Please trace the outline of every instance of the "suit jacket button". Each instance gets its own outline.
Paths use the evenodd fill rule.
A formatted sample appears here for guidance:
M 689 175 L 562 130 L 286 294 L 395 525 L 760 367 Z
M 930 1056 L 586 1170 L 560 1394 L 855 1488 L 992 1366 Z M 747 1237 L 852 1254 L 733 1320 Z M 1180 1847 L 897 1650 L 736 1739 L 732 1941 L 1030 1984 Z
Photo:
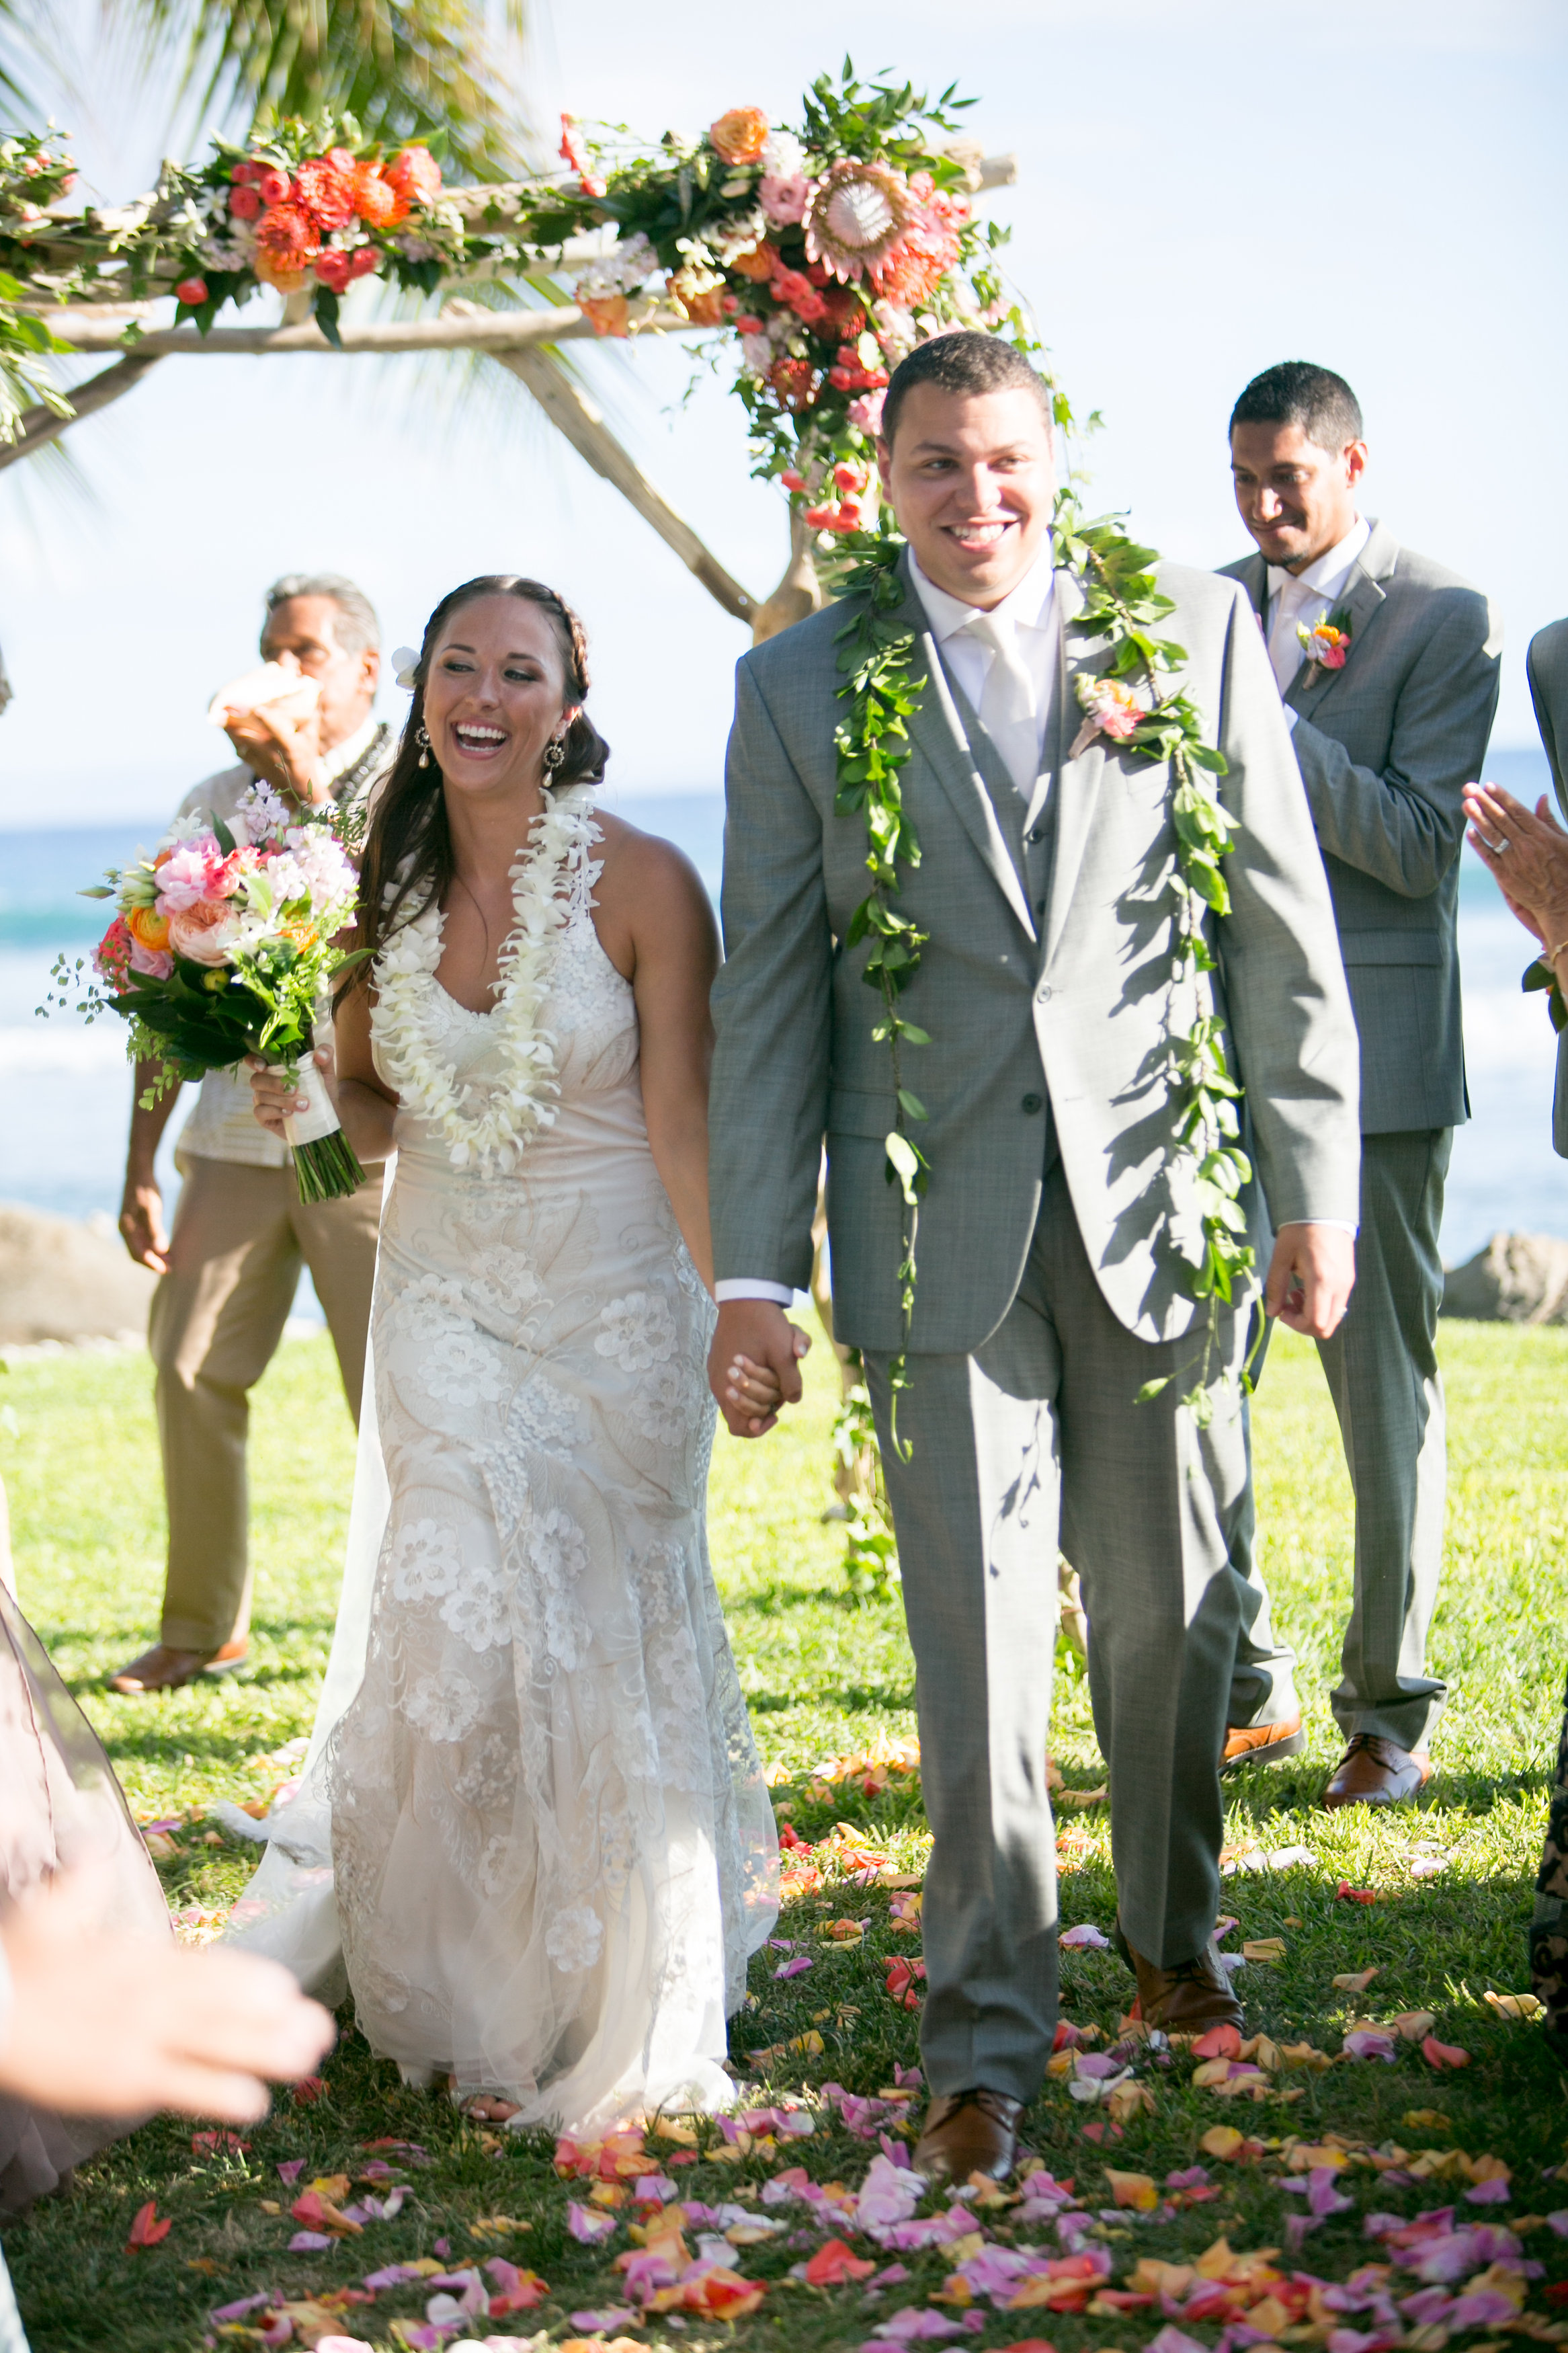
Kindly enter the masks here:
M 1042 982 L 1037 988 L 1036 994 L 1037 1002 L 1043 1004 L 1049 1001 L 1053 993 L 1051 985 Z
M 1030 1092 L 1022 1097 L 1021 1109 L 1026 1114 L 1037 1114 L 1042 1110 L 1042 1097 L 1037 1093 Z

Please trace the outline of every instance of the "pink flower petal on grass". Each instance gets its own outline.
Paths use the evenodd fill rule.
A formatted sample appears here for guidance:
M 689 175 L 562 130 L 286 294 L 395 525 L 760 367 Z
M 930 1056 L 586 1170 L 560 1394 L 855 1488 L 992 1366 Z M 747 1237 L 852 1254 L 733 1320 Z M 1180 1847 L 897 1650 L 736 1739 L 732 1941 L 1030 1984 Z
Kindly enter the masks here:
M 1429 2034 L 1423 2042 L 1421 2047 L 1424 2056 L 1434 2068 L 1461 2068 L 1469 2064 L 1469 2053 L 1462 2048 L 1443 2043 Z
M 303 2158 L 297 2158 L 278 2164 L 277 2169 L 279 2179 L 287 2184 L 292 2186 L 297 2180 L 307 2161 Z
M 793 1978 L 811 1969 L 815 1966 L 812 1957 L 801 1955 L 793 1958 L 776 1968 L 773 1972 L 774 1979 L 788 1979 Z
M 1508 2178 L 1500 2176 L 1482 2182 L 1464 2192 L 1467 2202 L 1478 2205 L 1489 2205 L 1508 2202 L 1510 2196 L 1510 2185 Z
M 569 2232 L 579 2242 L 590 2245 L 601 2243 L 613 2235 L 617 2225 L 617 2219 L 615 2213 L 590 2209 L 574 2200 L 569 2203 L 567 2219 Z
M 310 2231 L 301 2231 L 295 2233 L 288 2243 L 288 2252 L 319 2252 L 328 2248 L 333 2243 L 330 2235 Z
M 637 2316 L 630 2307 L 609 2307 L 597 2310 L 580 2310 L 570 2314 L 570 2324 L 575 2328 L 598 2332 L 608 2332 L 635 2322 Z
M 1058 1938 L 1059 1946 L 1075 1949 L 1109 1949 L 1110 1940 L 1096 1926 L 1089 1923 L 1080 1923 L 1062 1933 Z

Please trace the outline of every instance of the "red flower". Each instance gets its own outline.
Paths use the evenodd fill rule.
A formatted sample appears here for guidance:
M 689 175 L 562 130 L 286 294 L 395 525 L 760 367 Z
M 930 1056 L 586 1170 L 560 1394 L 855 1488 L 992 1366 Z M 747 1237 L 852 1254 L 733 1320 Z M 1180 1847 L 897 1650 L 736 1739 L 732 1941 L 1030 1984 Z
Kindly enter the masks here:
M 795 413 L 811 406 L 815 387 L 815 375 L 809 363 L 802 360 L 787 358 L 779 360 L 768 372 L 766 380 L 783 406 Z
M 300 164 L 294 179 L 292 194 L 294 202 L 307 208 L 322 228 L 330 230 L 343 227 L 353 216 L 355 208 L 355 176 L 353 158 L 342 155 L 348 169 L 341 169 L 335 155 L 309 159 Z
M 590 170 L 590 159 L 586 146 L 577 132 L 575 117 L 563 111 L 561 116 L 562 132 L 559 152 L 562 160 L 580 176 Z
M 117 988 L 122 987 L 129 965 L 132 944 L 132 936 L 123 917 L 117 917 L 103 935 L 93 954 L 93 964 L 99 975 Z
M 378 248 L 368 243 L 354 249 L 350 260 L 349 276 L 353 280 L 374 272 L 378 269 L 381 258 Z
M 195 310 L 208 300 L 208 289 L 205 280 L 198 275 L 179 281 L 174 289 L 177 302 Z
M 249 185 L 258 175 L 261 167 L 249 161 L 241 161 L 235 165 L 231 173 L 231 185 Z
M 301 206 L 282 201 L 272 206 L 262 215 L 257 232 L 258 256 L 265 259 L 277 271 L 297 274 L 313 261 L 321 249 L 321 236 L 315 221 Z
M 341 294 L 345 291 L 353 274 L 353 256 L 336 248 L 322 253 L 314 264 L 314 273 L 318 280 L 334 293 Z
M 413 145 L 402 151 L 390 166 L 384 167 L 383 175 L 391 186 L 410 205 L 427 205 L 433 202 L 442 188 L 441 169 L 427 149 L 422 145 Z
M 247 220 L 258 218 L 262 209 L 262 200 L 258 190 L 252 185 L 247 183 L 232 185 L 227 205 L 231 215 L 237 219 Z
M 264 206 L 282 202 L 289 195 L 289 185 L 288 175 L 275 166 L 258 166 L 254 169 L 254 182 Z
M 931 298 L 944 276 L 959 259 L 958 238 L 934 217 L 934 207 L 869 275 L 879 297 L 902 310 L 912 310 Z
M 816 291 L 804 273 L 781 268 L 773 276 L 771 288 L 773 298 L 781 306 L 792 310 L 804 323 L 814 323 L 827 317 L 827 306 L 822 295 Z
M 395 227 L 406 216 L 409 206 L 405 198 L 383 174 L 380 166 L 373 163 L 362 163 L 355 167 L 353 207 L 359 217 L 371 227 L 384 228 Z

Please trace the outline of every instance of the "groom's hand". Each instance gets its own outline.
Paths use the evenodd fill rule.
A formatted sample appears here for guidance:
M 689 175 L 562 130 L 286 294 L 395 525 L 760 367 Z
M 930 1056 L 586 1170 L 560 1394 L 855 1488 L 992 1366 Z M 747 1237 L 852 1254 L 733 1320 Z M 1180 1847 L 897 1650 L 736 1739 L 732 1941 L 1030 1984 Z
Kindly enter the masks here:
M 1355 1281 L 1354 1238 L 1342 1228 L 1319 1223 L 1292 1223 L 1279 1227 L 1265 1288 L 1265 1312 L 1292 1329 L 1320 1341 L 1331 1335 L 1344 1315 Z
M 778 1418 L 777 1410 L 760 1415 L 746 1395 L 742 1358 L 773 1377 L 784 1405 L 799 1401 L 803 1392 L 797 1359 L 802 1336 L 779 1304 L 763 1299 L 729 1300 L 720 1306 L 717 1327 L 708 1363 L 710 1386 L 731 1435 L 755 1438 L 773 1429 Z

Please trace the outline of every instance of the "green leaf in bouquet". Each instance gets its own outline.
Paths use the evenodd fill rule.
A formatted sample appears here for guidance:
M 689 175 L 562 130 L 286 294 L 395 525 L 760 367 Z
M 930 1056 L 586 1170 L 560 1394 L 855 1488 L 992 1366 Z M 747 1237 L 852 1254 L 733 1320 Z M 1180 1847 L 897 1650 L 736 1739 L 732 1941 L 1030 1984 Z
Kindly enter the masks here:
M 213 834 L 226 856 L 232 855 L 237 846 L 235 837 L 226 824 L 216 811 L 210 812 Z

